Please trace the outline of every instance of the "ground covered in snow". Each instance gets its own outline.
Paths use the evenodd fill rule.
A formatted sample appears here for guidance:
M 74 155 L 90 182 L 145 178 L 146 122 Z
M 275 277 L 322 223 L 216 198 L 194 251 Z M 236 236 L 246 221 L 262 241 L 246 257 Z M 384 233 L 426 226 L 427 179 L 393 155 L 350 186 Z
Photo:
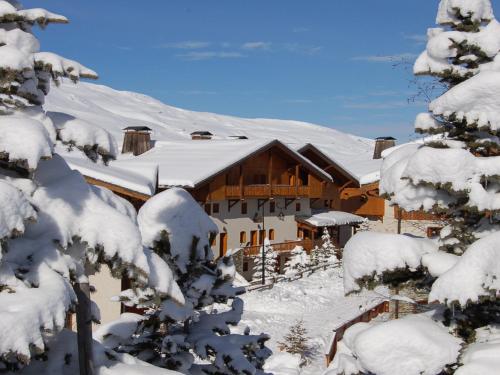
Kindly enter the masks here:
M 284 282 L 276 284 L 272 289 L 268 290 L 250 292 L 243 296 L 245 308 L 240 328 L 250 327 L 252 332 L 265 332 L 271 336 L 268 346 L 273 350 L 274 354 L 267 362 L 268 370 L 276 375 L 319 375 L 325 371 L 325 352 L 334 329 L 344 323 L 354 318 L 364 311 L 381 302 L 383 298 L 382 294 L 371 292 L 345 297 L 342 276 L 342 268 L 337 268 L 324 271 L 318 271 L 307 277 L 291 282 Z M 310 363 L 299 370 L 295 361 L 278 350 L 279 343 L 288 332 L 291 325 L 302 319 L 310 337 L 309 343 L 311 350 Z

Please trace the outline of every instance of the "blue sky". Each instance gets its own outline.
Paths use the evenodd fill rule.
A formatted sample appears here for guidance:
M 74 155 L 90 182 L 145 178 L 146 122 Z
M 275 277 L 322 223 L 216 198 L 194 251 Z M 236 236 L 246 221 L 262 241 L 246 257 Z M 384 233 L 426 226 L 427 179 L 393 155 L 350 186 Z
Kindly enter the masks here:
M 409 83 L 413 76 L 406 66 L 393 67 L 393 60 L 401 57 L 410 62 L 424 49 L 426 28 L 434 26 L 438 0 L 252 0 L 161 0 L 142 2 L 127 0 L 48 0 L 42 1 L 23 1 L 25 7 L 43 7 L 68 17 L 72 23 L 64 26 L 52 25 L 45 31 L 39 33 L 43 50 L 53 51 L 77 60 L 94 69 L 100 74 L 99 83 L 123 90 L 135 91 L 154 96 L 168 104 L 188 109 L 249 117 L 265 117 L 301 120 L 330 126 L 340 130 L 369 137 L 392 135 L 402 141 L 413 137 L 413 121 L 416 114 L 425 109 L 425 102 L 408 103 L 408 99 L 417 89 Z

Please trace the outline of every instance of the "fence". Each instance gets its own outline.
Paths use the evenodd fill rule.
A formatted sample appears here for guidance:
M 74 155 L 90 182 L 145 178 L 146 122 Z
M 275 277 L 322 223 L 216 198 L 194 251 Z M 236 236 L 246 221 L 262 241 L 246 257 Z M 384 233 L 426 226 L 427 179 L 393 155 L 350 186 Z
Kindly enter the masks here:
M 333 360 L 337 352 L 338 342 L 341 341 L 343 337 L 346 330 L 355 324 L 362 322 L 369 322 L 381 314 L 389 312 L 389 301 L 383 301 L 369 310 L 366 311 L 355 318 L 343 324 L 334 330 L 334 334 L 330 344 L 329 351 L 325 354 L 327 367 Z
M 320 269 L 334 268 L 338 268 L 339 264 L 330 263 L 326 263 L 320 265 L 314 266 L 302 271 L 295 274 L 291 277 L 283 276 L 285 275 L 280 275 L 276 277 L 266 279 L 266 284 L 262 285 L 260 281 L 255 281 L 250 283 L 250 284 L 246 289 L 246 291 L 254 291 L 268 289 L 272 289 L 275 284 L 281 282 L 288 282 L 297 280 L 302 278 L 306 274 L 311 274 Z

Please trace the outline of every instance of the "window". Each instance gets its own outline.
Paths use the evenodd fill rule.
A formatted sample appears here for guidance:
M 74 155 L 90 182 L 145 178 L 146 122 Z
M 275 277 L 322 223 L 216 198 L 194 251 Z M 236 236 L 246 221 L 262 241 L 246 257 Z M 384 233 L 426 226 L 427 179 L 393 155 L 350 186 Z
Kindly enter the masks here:
M 249 271 L 249 263 L 248 261 L 244 261 L 243 264 L 243 272 L 245 272 Z
M 274 229 L 270 229 L 269 232 L 269 240 L 271 241 L 275 239 L 275 233 Z
M 245 231 L 241 231 L 243 232 L 240 232 L 240 244 L 246 244 L 247 240 L 247 235 Z
M 216 235 L 211 235 L 210 240 L 210 246 L 213 247 L 216 245 Z
M 302 229 L 301 228 L 297 228 L 297 237 L 301 239 L 305 238 L 304 237 L 304 234 Z
M 301 210 L 301 203 L 297 202 L 296 205 L 296 212 L 302 211 Z
M 329 207 L 329 202 L 330 201 L 326 200 L 324 202 L 324 207 Z
M 220 209 L 220 208 L 218 203 L 214 203 L 212 207 L 212 211 L 214 214 L 218 214 Z
M 242 202 L 241 205 L 241 214 L 246 215 L 248 211 L 248 209 L 247 202 Z
M 270 204 L 270 213 L 275 213 L 276 207 L 276 203 L 273 201 L 271 201 Z
M 211 215 L 211 204 L 208 203 L 204 205 L 204 209 L 207 214 L 210 215 Z

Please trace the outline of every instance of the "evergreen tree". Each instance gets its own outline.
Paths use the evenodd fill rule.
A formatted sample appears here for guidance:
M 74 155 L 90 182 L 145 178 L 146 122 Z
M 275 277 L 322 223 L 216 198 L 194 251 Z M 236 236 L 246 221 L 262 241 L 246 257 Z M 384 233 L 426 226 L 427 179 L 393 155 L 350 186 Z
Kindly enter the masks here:
M 276 271 L 277 265 L 277 253 L 275 252 L 268 239 L 266 238 L 264 242 L 263 250 L 261 245 L 261 247 L 259 255 L 253 258 L 254 262 L 252 281 L 262 281 L 263 266 L 264 262 L 264 266 L 265 278 L 272 278 L 277 276 L 278 272 Z
M 383 282 L 396 286 L 405 285 L 414 291 L 421 285 L 427 288 L 429 302 L 440 302 L 444 308 L 444 323 L 449 325 L 451 332 L 468 343 L 475 342 L 477 329 L 486 329 L 500 322 L 500 303 L 498 296 L 500 273 L 499 261 L 500 227 L 499 209 L 500 175 L 499 147 L 500 89 L 500 24 L 494 17 L 490 0 L 441 0 L 437 20 L 441 27 L 429 30 L 427 48 L 415 62 L 415 74 L 436 77 L 447 86 L 447 91 L 429 104 L 429 112 L 418 115 L 415 126 L 418 133 L 433 135 L 423 145 L 411 144 L 397 149 L 385 159 L 382 167 L 380 191 L 406 211 L 424 210 L 443 217 L 449 223 L 441 232 L 439 242 L 407 236 L 363 232 L 353 237 L 346 246 L 344 260 L 344 280 L 346 291 L 359 290 L 360 286 L 371 286 Z M 475 373 L 474 368 L 465 363 L 456 373 Z M 470 348 L 479 359 L 478 348 L 473 346 Z M 455 366 L 447 367 L 450 372 Z
M 301 272 L 306 270 L 310 267 L 311 261 L 309 256 L 306 252 L 301 246 L 297 246 L 291 253 L 291 257 L 287 261 L 285 265 L 284 272 L 285 276 L 292 277 Z
M 322 243 L 321 247 L 315 246 L 311 254 L 313 264 L 316 265 L 331 263 L 335 263 L 337 261 L 336 254 L 336 246 L 332 243 L 331 239 L 330 234 L 327 228 L 324 227 L 322 235 Z
M 217 227 L 186 190 L 171 189 L 154 196 L 140 210 L 138 220 L 144 243 L 167 262 L 173 271 L 177 282 L 184 296 L 185 303 L 182 307 L 171 298 L 160 300 L 144 299 L 141 306 L 148 309 L 144 318 L 127 316 L 101 333 L 104 343 L 117 351 L 131 354 L 156 366 L 192 374 L 234 375 L 263 374 L 262 368 L 265 360 L 271 353 L 264 345 L 269 338 L 266 334 L 250 335 L 247 329 L 243 335 L 231 333 L 230 326 L 238 326 L 243 310 L 243 301 L 236 296 L 245 291 L 232 285 L 236 271 L 231 257 L 224 257 L 216 261 L 210 246 L 210 238 L 217 233 Z M 127 334 L 115 333 L 114 327 L 118 327 L 126 323 L 133 327 Z
M 289 352 L 287 353 L 300 355 L 302 361 L 301 366 L 305 365 L 307 362 L 307 358 L 310 353 L 310 348 L 308 344 L 307 330 L 302 319 L 291 326 L 288 333 L 284 337 L 284 342 L 278 342 L 279 348 L 282 351 Z
M 0 252 L 0 371 L 18 370 L 24 367 L 26 372 L 43 373 L 74 373 L 79 370 L 75 335 L 67 331 L 62 332 L 65 325 L 67 313 L 74 311 L 78 303 L 73 284 L 88 284 L 88 275 L 99 271 L 101 265 L 107 265 L 116 277 L 127 276 L 133 280 L 133 285 L 147 294 L 171 297 L 180 304 L 184 300 L 166 264 L 143 249 L 132 205 L 105 189 L 89 186 L 78 172 L 71 170 L 61 157 L 55 153 L 55 145 L 69 141 L 88 149 L 95 149 L 100 158 L 114 157 L 115 148 L 108 133 L 108 143 L 100 144 L 87 141 L 97 138 L 91 125 L 82 132 L 74 132 L 74 139 L 48 117 L 42 106 L 52 84 L 67 77 L 76 83 L 80 78 L 97 78 L 97 74 L 76 62 L 51 53 L 39 51 L 39 42 L 32 32 L 34 26 L 44 27 L 50 23 L 68 23 L 67 18 L 41 9 L 24 9 L 16 0 L 0 1 Z M 108 351 L 109 359 L 95 358 L 96 371 L 105 361 L 108 366 L 121 361 Z M 150 273 L 163 273 L 162 281 L 148 278 Z M 93 320 L 99 320 L 98 307 L 93 306 Z

